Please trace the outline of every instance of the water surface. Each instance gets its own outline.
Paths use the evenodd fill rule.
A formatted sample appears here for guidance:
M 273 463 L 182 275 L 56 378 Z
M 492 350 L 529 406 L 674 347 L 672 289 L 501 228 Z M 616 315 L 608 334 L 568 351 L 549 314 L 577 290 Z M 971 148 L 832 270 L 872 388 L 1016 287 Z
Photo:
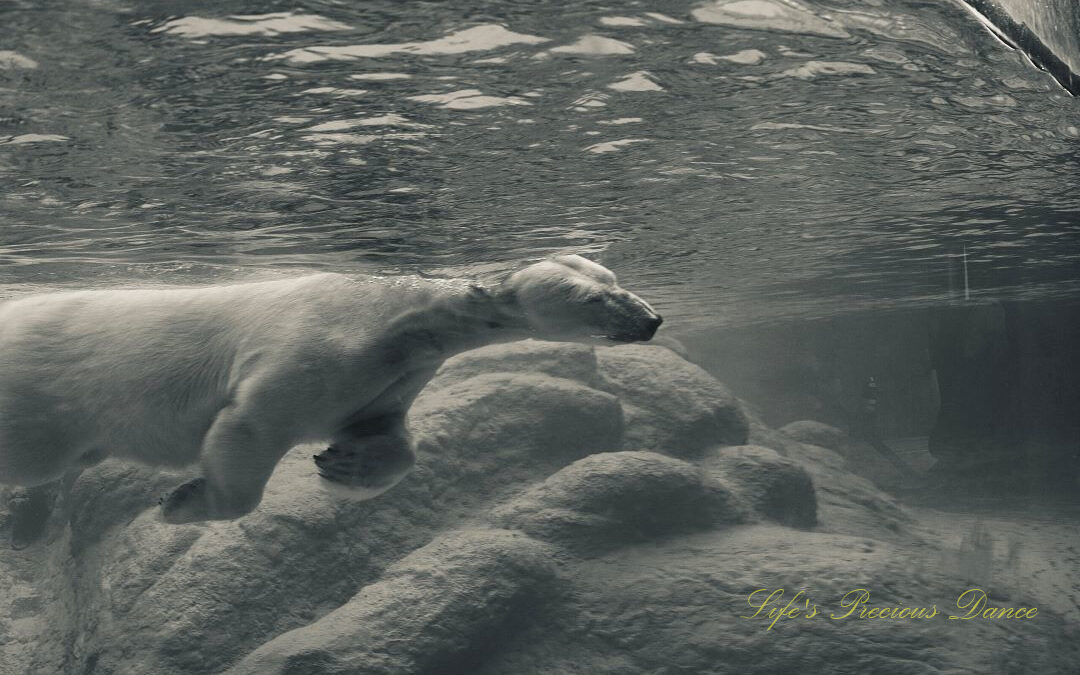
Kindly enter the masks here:
M 710 2 L 440 3 L 45 1 L 22 0 L 0 12 L 0 287 L 4 295 L 70 285 L 207 281 L 315 269 L 391 273 L 494 274 L 555 250 L 592 254 L 662 310 L 672 331 L 935 304 L 950 294 L 950 268 L 966 246 L 972 288 L 981 297 L 1044 297 L 1077 293 L 1080 196 L 1076 188 L 1080 104 L 951 2 L 843 0 L 796 4 L 772 0 Z

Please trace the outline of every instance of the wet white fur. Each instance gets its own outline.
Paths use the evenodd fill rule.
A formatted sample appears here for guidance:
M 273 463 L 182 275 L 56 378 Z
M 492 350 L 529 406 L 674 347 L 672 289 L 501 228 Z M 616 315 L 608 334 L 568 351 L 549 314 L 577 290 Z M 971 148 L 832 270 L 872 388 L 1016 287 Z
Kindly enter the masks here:
M 526 268 L 488 291 L 467 282 L 404 278 L 356 278 L 335 274 L 317 274 L 267 282 L 194 288 L 80 291 L 29 296 L 0 305 L 0 482 L 31 486 L 46 483 L 110 455 L 156 465 L 179 466 L 200 463 L 206 486 L 167 519 L 173 522 L 236 517 L 254 508 L 276 463 L 289 448 L 302 442 L 334 440 L 351 420 L 405 412 L 415 396 L 448 355 L 487 343 L 524 338 L 580 339 L 598 336 L 627 337 L 656 314 L 643 300 L 619 288 L 609 270 L 577 256 L 561 256 Z

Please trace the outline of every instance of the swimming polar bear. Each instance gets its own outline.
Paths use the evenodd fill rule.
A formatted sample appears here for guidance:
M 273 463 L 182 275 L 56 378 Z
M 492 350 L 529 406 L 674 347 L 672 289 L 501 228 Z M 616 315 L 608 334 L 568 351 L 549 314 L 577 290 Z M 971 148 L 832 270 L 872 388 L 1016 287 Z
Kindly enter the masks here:
M 200 465 L 202 476 L 179 486 L 161 500 L 161 515 L 169 524 L 236 518 L 256 508 L 275 465 L 290 448 L 307 441 L 330 441 L 328 448 L 314 458 L 322 480 L 370 499 L 392 487 L 412 468 L 415 457 L 404 419 L 413 400 L 448 356 L 482 345 L 531 337 L 556 340 L 649 341 L 663 320 L 646 301 L 619 287 L 611 271 L 578 255 L 561 255 L 526 267 L 492 288 L 460 280 L 355 277 L 326 273 L 265 282 L 195 288 L 77 291 L 30 296 L 0 305 L 0 482 L 36 487 L 38 501 L 78 471 L 111 455 L 161 466 Z M 24 541 L 44 526 L 21 523 Z M 34 490 L 20 498 L 33 503 Z

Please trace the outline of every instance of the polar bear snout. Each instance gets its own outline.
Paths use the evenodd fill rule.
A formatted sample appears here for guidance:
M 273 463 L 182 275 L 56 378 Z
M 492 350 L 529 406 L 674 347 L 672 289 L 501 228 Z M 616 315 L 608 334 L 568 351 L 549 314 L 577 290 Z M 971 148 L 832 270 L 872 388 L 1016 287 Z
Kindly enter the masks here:
M 652 339 L 663 322 L 663 318 L 647 303 L 636 295 L 620 289 L 616 297 L 620 299 L 620 310 L 616 316 L 614 329 L 609 332 L 607 338 L 619 342 L 631 342 L 648 341 Z
M 640 342 L 646 342 L 652 339 L 663 320 L 658 315 L 657 317 L 648 319 L 638 331 L 634 332 L 623 332 L 610 334 L 605 336 L 608 339 L 617 342 L 625 343 Z
M 663 322 L 663 318 L 659 315 L 654 316 L 646 319 L 641 341 L 646 341 L 651 340 L 660 326 Z

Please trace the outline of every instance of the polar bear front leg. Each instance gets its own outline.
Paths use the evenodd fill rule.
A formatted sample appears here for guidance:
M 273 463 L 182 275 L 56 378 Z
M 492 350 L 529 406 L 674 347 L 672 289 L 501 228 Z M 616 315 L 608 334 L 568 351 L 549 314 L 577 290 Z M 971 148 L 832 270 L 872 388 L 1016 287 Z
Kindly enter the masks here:
M 320 477 L 325 481 L 325 485 L 335 491 L 341 490 L 344 495 L 352 499 L 363 500 L 374 498 L 393 487 L 413 468 L 416 458 L 412 440 L 405 426 L 403 415 L 392 415 L 386 417 L 356 423 L 336 434 L 332 443 L 325 451 L 314 457 Z
M 231 407 L 221 411 L 204 439 L 201 455 L 202 476 L 180 485 L 161 499 L 162 518 L 167 522 L 177 524 L 209 520 L 224 520 L 237 518 L 251 512 L 261 501 L 263 490 L 276 465 L 291 445 L 287 435 L 274 428 L 259 427 L 250 420 L 242 408 Z

